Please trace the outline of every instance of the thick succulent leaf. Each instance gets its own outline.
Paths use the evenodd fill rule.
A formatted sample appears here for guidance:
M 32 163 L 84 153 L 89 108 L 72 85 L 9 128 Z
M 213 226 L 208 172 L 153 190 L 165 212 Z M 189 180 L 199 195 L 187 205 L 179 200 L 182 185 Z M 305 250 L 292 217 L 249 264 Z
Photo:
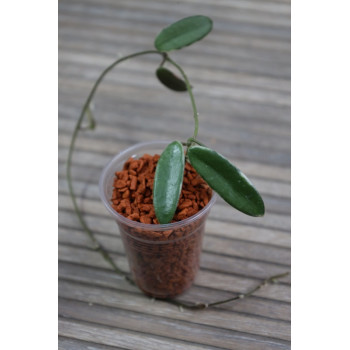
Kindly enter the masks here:
M 181 143 L 176 140 L 168 145 L 162 153 L 160 158 L 158 161 L 155 174 L 153 192 L 153 202 L 156 216 L 160 224 L 166 224 L 171 221 L 175 213 L 181 192 L 184 172 L 185 159 L 183 147 Z
M 184 18 L 178 21 L 163 29 L 155 39 L 155 46 L 158 51 L 162 52 L 166 52 L 182 48 L 182 47 L 190 45 L 206 36 L 210 32 L 212 28 L 212 21 L 209 17 L 198 15 Z
M 174 91 L 182 92 L 187 90 L 186 83 L 182 80 L 179 78 L 169 70 L 168 69 L 163 67 L 159 67 L 156 72 L 156 75 L 160 82 L 165 86 L 170 89 Z
M 264 203 L 260 195 L 249 180 L 243 173 L 220 154 L 206 147 L 200 146 L 193 146 L 188 149 L 187 155 L 192 165 L 208 184 L 215 191 L 229 204 L 240 211 L 251 216 L 263 216 L 265 211 Z

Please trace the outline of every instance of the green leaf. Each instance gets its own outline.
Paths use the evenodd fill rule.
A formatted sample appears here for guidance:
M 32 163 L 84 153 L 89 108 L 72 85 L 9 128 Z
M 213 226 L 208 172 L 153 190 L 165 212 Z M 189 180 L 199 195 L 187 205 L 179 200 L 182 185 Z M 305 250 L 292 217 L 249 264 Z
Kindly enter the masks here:
M 212 21 L 209 17 L 198 15 L 184 18 L 178 21 L 163 29 L 155 39 L 155 46 L 158 51 L 162 52 L 166 52 L 182 48 L 182 47 L 190 45 L 206 36 L 210 32 L 212 28 Z
M 163 85 L 172 90 L 180 92 L 185 91 L 187 91 L 186 83 L 182 80 L 179 78 L 169 70 L 163 67 L 159 67 L 156 72 L 156 75 L 159 80 Z
M 206 147 L 198 146 L 193 146 L 188 149 L 187 155 L 192 165 L 208 184 L 215 191 L 229 204 L 240 211 L 251 216 L 263 216 L 265 211 L 264 203 L 260 195 L 246 176 L 225 158 L 213 150 Z
M 168 145 L 162 153 L 160 158 L 158 161 L 155 174 L 153 192 L 153 200 L 156 216 L 160 224 L 165 224 L 171 221 L 175 213 L 180 195 L 182 186 L 184 172 L 185 158 L 182 144 L 178 141 L 174 141 Z

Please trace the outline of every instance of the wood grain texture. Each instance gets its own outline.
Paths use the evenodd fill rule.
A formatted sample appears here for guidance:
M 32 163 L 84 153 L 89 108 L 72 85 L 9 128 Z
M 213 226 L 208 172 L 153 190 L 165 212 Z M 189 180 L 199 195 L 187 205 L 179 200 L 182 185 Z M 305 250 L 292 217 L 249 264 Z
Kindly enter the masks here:
M 279 284 L 266 286 L 250 298 L 200 311 L 189 311 L 149 298 L 114 272 L 92 245 L 75 216 L 66 181 L 66 161 L 71 136 L 82 106 L 94 82 L 105 67 L 121 56 L 152 48 L 155 37 L 162 28 L 182 17 L 198 13 L 210 16 L 214 22 L 214 29 L 204 41 L 171 55 L 182 65 L 191 82 L 199 113 L 199 139 L 229 159 L 249 177 L 262 195 L 266 205 L 266 216 L 260 219 L 248 217 L 231 208 L 220 198 L 213 208 L 207 221 L 200 270 L 193 286 L 178 298 L 183 301 L 214 302 L 245 292 L 271 275 L 282 273 L 290 269 L 290 191 L 290 0 L 179 0 L 121 1 L 107 0 L 59 0 L 59 13 L 59 83 L 58 222 L 59 332 L 58 345 L 59 350 L 97 349 L 101 350 L 124 349 L 290 349 L 290 318 L 291 278 L 286 276 Z M 191 136 L 193 127 L 191 106 L 188 95 L 171 92 L 163 88 L 155 78 L 155 71 L 160 62 L 160 57 L 148 56 L 123 63 L 107 76 L 98 90 L 93 103 L 97 129 L 80 133 L 73 159 L 72 175 L 79 206 L 82 210 L 87 223 L 107 250 L 118 267 L 127 272 L 129 268 L 116 224 L 108 215 L 99 198 L 98 181 L 102 168 L 116 153 L 137 142 L 159 139 L 184 140 Z

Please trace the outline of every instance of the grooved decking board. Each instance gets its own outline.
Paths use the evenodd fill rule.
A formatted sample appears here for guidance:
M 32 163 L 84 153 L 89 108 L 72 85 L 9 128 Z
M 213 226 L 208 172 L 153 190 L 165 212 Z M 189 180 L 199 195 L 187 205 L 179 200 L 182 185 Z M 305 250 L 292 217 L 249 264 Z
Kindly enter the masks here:
M 277 284 L 264 287 L 252 297 L 201 311 L 183 311 L 172 305 L 152 300 L 115 273 L 93 246 L 74 213 L 66 181 L 66 159 L 72 134 L 82 106 L 94 82 L 105 67 L 121 56 L 152 48 L 155 35 L 165 26 L 180 18 L 198 13 L 210 16 L 214 22 L 213 32 L 201 42 L 171 55 L 183 67 L 190 79 L 199 113 L 199 139 L 230 159 L 251 179 L 263 196 L 266 206 L 265 218 L 250 218 L 232 209 L 219 198 L 207 219 L 200 270 L 193 286 L 178 298 L 183 301 L 213 302 L 231 297 L 247 291 L 267 277 L 290 270 L 290 62 L 290 0 L 178 0 L 132 0 L 59 0 L 58 72 L 59 86 L 58 219 L 59 336 L 57 345 L 60 350 L 96 349 L 101 350 L 128 349 L 244 349 L 250 350 L 290 349 L 290 317 L 291 277 L 287 276 Z M 160 85 L 153 74 L 162 57 L 148 55 L 122 64 L 107 76 L 98 90 L 93 103 L 97 130 L 80 132 L 74 153 L 72 174 L 77 200 L 87 223 L 121 269 L 128 271 L 128 264 L 116 224 L 109 216 L 99 199 L 98 181 L 102 168 L 112 156 L 134 143 L 156 139 L 185 140 L 192 134 L 193 121 L 189 95 L 171 92 Z

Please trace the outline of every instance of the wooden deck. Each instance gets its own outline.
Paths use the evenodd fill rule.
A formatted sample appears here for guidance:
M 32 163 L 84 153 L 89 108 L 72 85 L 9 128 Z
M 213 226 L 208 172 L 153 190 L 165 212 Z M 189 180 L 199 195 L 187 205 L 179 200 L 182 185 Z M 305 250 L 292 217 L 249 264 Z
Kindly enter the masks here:
M 267 277 L 290 270 L 290 0 L 182 0 L 176 1 L 148 0 L 59 0 L 59 349 L 290 349 L 290 277 L 285 278 L 278 284 L 265 287 L 250 298 L 200 311 L 185 311 L 163 302 L 153 301 L 114 273 L 98 252 L 94 251 L 73 210 L 65 177 L 67 152 L 71 136 L 82 106 L 94 82 L 105 67 L 121 56 L 152 48 L 155 35 L 164 27 L 176 20 L 194 14 L 209 15 L 214 21 L 214 31 L 203 41 L 171 55 L 185 70 L 193 86 L 200 119 L 198 138 L 229 158 L 250 177 L 263 196 L 268 210 L 264 218 L 248 218 L 218 199 L 208 219 L 199 274 L 194 286 L 181 298 L 190 301 L 213 302 L 246 291 Z M 174 139 L 185 140 L 192 135 L 193 123 L 189 95 L 168 91 L 157 82 L 154 72 L 160 61 L 156 56 L 145 56 L 123 63 L 106 78 L 99 89 L 94 102 L 97 127 L 95 131 L 84 131 L 79 136 L 73 161 L 73 178 L 79 204 L 89 225 L 120 267 L 127 269 L 127 263 L 117 228 L 100 201 L 98 194 L 98 179 L 102 168 L 113 155 L 132 144 L 156 139 Z

